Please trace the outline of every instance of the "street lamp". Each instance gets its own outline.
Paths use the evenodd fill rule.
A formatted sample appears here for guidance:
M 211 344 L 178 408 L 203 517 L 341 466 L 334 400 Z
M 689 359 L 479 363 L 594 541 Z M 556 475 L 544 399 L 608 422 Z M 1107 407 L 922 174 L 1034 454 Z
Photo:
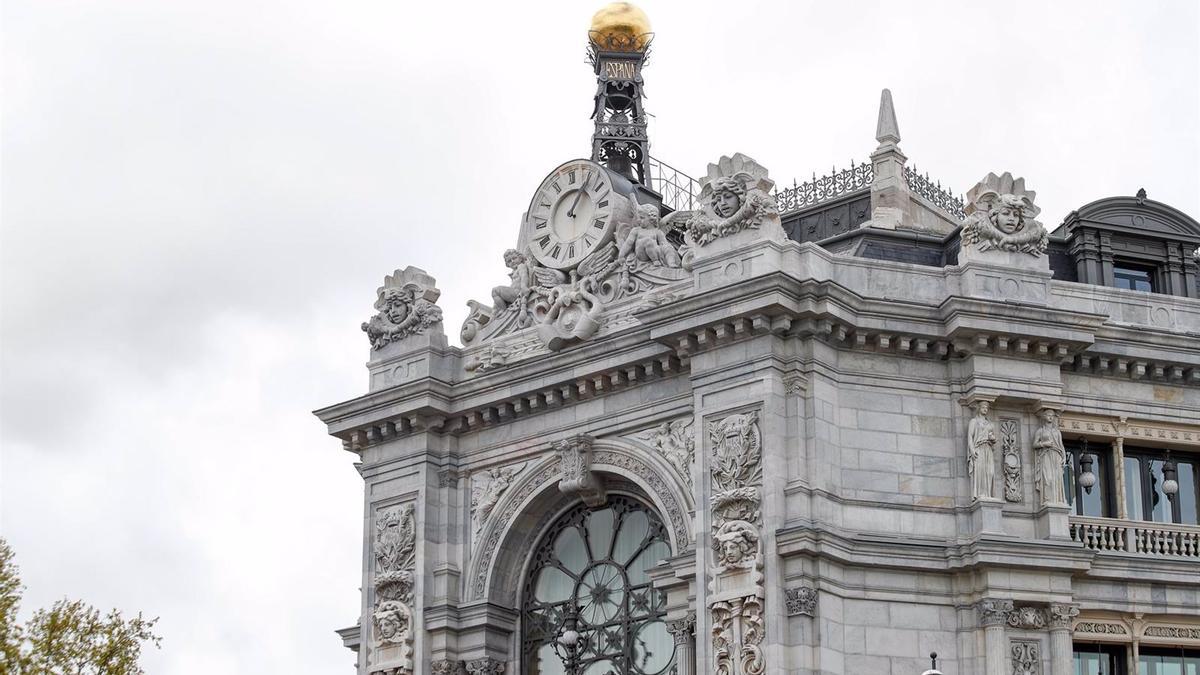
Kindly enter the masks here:
M 931 661 L 931 668 L 923 672 L 922 675 L 943 675 L 942 672 L 937 669 L 937 653 L 933 651 L 930 655 Z
M 1092 468 L 1096 457 L 1088 452 L 1088 442 L 1086 437 L 1083 442 L 1083 447 L 1080 456 L 1080 473 L 1078 481 L 1080 485 L 1089 496 L 1097 480 Z
M 1162 487 L 1162 491 L 1173 501 L 1179 489 L 1179 485 L 1177 479 L 1177 467 L 1176 463 L 1172 458 L 1168 449 L 1163 469 L 1163 473 L 1164 481 Z
M 564 616 L 561 630 L 553 645 L 553 649 L 563 663 L 566 675 L 576 675 L 580 672 L 579 661 L 579 650 L 581 637 L 578 631 L 578 609 L 572 601 L 564 610 Z

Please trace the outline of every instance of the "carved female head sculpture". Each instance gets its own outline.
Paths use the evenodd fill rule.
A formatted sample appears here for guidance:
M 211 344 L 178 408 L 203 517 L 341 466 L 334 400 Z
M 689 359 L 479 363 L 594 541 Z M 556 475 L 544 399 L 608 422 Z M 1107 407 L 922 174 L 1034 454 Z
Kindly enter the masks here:
M 989 215 L 994 226 L 1006 235 L 1012 234 L 1024 228 L 1025 222 L 1026 203 L 1022 198 L 1009 194 L 1000 195 L 992 202 Z
M 740 206 L 743 197 L 746 193 L 745 185 L 735 177 L 720 177 L 713 181 L 712 185 L 713 189 L 710 199 L 711 206 L 715 214 L 722 218 L 729 218 L 735 214 Z
M 415 300 L 414 294 L 406 288 L 384 288 L 381 292 L 379 302 L 376 306 L 383 312 L 390 322 L 396 325 L 402 324 L 409 314 L 409 308 Z

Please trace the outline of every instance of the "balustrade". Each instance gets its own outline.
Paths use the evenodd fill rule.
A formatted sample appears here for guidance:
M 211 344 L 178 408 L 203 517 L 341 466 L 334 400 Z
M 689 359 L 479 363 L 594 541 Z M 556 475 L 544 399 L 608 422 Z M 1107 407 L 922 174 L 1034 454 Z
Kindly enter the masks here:
M 1200 559 L 1200 527 L 1164 523 L 1097 518 L 1072 517 L 1070 523 L 1071 538 L 1090 549 L 1103 552 L 1122 552 L 1155 557 Z

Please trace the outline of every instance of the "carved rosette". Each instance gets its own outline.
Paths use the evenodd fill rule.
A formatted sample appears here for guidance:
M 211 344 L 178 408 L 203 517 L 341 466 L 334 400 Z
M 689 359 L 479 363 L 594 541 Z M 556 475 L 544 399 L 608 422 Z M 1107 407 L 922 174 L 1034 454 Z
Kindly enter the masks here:
M 797 587 L 785 589 L 785 603 L 788 616 L 815 616 L 815 612 L 818 596 L 816 589 L 808 586 Z
M 374 626 L 375 649 L 372 672 L 385 672 L 404 675 L 413 673 L 412 644 L 414 632 L 414 618 L 412 607 L 414 596 L 414 579 L 416 564 L 416 526 L 414 505 L 410 503 L 380 511 L 376 516 L 374 554 L 376 564 L 374 578 L 375 604 L 372 614 Z
M 762 643 L 764 632 L 761 524 L 762 449 L 757 411 L 731 415 L 707 425 L 711 453 L 712 515 L 712 540 L 713 560 L 710 609 L 715 672 L 721 675 L 758 675 L 766 671 Z
M 980 625 L 985 627 L 1003 626 L 1007 624 L 1009 614 L 1014 609 L 1012 600 L 987 598 L 980 601 L 977 605 L 977 612 L 979 617 Z
M 1005 499 L 1010 502 L 1022 502 L 1022 468 L 1020 448 L 1018 437 L 1019 422 L 1015 419 L 1005 418 L 1000 420 L 1000 427 L 1004 489 Z
M 634 438 L 648 445 L 658 452 L 675 470 L 678 475 L 689 488 L 693 486 L 692 472 L 695 456 L 695 446 L 691 416 L 677 420 L 663 423 L 651 429 L 636 433 Z
M 373 350 L 379 350 L 392 343 L 423 332 L 440 324 L 442 320 L 442 311 L 435 304 L 440 294 L 432 277 L 419 268 L 411 266 L 385 277 L 384 285 L 377 289 L 377 299 L 374 306 L 378 313 L 362 324 L 361 329 L 367 333 Z
M 1041 671 L 1040 643 L 1035 640 L 1023 640 L 1015 639 L 1010 641 L 1010 652 L 1012 663 L 1012 675 L 1040 675 Z
M 560 471 L 559 490 L 565 494 L 576 495 L 590 506 L 599 506 L 604 504 L 606 499 L 602 479 L 591 470 L 592 459 L 593 437 L 583 434 L 554 443 L 553 448 L 560 459 Z
M 1035 258 L 1046 252 L 1048 245 L 1048 233 L 1045 227 L 1035 219 L 1041 210 L 1033 203 L 1037 193 L 1026 189 L 1023 177 L 1014 179 L 1011 173 L 1006 172 L 1000 176 L 990 173 L 967 193 L 968 204 L 965 209 L 966 216 L 961 232 L 961 244 L 964 249 L 973 248 L 981 252 L 992 250 L 1026 253 Z

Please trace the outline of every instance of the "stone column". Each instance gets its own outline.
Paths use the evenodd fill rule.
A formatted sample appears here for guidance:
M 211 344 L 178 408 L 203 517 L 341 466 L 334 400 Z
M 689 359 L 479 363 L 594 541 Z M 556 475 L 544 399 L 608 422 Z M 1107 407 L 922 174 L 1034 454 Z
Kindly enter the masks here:
M 1006 668 L 1007 646 L 1005 637 L 1007 619 L 1013 608 L 1013 602 L 1009 600 L 995 599 L 990 598 L 980 601 L 977 607 L 980 623 L 984 627 L 985 637 L 985 653 L 986 675 L 1006 675 Z
M 1077 605 L 1064 603 L 1052 603 L 1049 608 L 1049 615 L 1048 619 L 1050 634 L 1051 675 L 1073 675 L 1073 660 L 1072 627 L 1074 617 L 1080 614 Z
M 1114 486 L 1115 493 L 1113 497 L 1116 507 L 1116 517 L 1123 519 L 1128 519 L 1127 506 L 1125 499 L 1125 485 L 1123 443 L 1123 437 L 1117 437 L 1112 443 L 1112 470 L 1115 477 Z
M 678 675 L 697 675 L 695 656 L 695 637 L 696 615 L 695 611 L 689 611 L 684 618 L 667 621 L 667 631 L 673 635 L 676 652 L 676 671 Z

